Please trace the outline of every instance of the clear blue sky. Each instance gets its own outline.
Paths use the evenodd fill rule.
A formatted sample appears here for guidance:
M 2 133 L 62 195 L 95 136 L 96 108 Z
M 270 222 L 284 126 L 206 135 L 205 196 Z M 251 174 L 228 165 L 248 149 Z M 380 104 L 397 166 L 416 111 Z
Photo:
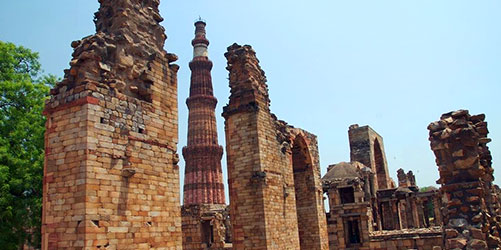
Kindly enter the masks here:
M 496 183 L 501 183 L 501 170 L 498 163 L 501 157 L 501 39 L 501 1 L 432 0 L 356 1 L 351 0 L 279 1 L 233 1 L 211 0 L 169 1 L 161 0 L 161 10 L 167 35 L 166 50 L 179 55 L 179 122 L 180 148 L 186 144 L 187 110 L 184 102 L 188 94 L 190 73 L 188 63 L 192 56 L 193 21 L 200 15 L 207 20 L 210 56 L 214 63 L 213 82 L 219 103 L 216 110 L 220 141 L 224 145 L 224 123 L 220 115 L 229 95 L 225 57 L 226 47 L 235 42 L 253 45 L 267 75 L 273 111 L 280 119 L 318 135 L 322 175 L 328 165 L 342 161 L 349 161 L 348 128 L 351 124 L 369 125 L 383 136 L 391 176 L 396 179 L 396 169 L 414 170 L 419 186 L 437 185 L 438 173 L 433 154 L 429 147 L 427 125 L 439 118 L 442 113 L 459 109 L 469 109 L 472 114 L 486 113 L 489 125 Z M 24 0 L 0 0 L 0 40 L 14 42 L 39 52 L 45 72 L 60 76 L 69 63 L 71 53 L 70 42 L 94 33 L 93 14 L 98 8 L 98 0 L 56 0 L 46 1 Z M 185 168 L 181 160 L 181 176 Z

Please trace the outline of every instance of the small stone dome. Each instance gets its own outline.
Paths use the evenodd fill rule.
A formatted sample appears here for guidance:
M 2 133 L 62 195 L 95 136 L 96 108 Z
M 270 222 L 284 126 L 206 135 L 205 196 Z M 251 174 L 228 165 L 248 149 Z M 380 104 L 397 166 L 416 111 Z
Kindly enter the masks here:
M 362 177 L 360 171 L 366 167 L 361 163 L 359 162 L 354 161 L 356 162 L 341 162 L 337 164 L 331 165 L 328 167 L 328 171 L 321 180 L 325 181 L 339 181 L 349 179 L 361 179 Z
M 398 187 L 395 192 L 398 193 L 404 193 L 402 194 L 409 193 L 413 193 L 413 191 L 406 187 Z

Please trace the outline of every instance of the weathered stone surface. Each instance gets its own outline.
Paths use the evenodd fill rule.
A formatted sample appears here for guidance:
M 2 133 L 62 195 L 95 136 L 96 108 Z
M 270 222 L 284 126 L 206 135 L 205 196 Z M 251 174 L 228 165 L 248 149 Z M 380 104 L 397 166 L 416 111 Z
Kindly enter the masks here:
M 370 167 L 356 161 L 348 163 L 343 162 L 329 166 L 327 174 L 322 178 L 324 190 L 327 194 L 329 200 L 328 227 L 330 249 L 431 249 L 442 246 L 442 235 L 440 213 L 440 208 L 442 204 L 438 190 L 431 190 L 424 192 L 419 192 L 414 175 L 411 170 L 406 174 L 402 168 L 398 170 L 399 187 L 394 187 L 393 180 L 388 176 L 382 142 L 382 137 L 368 126 L 360 127 L 356 125 L 351 125 L 349 130 L 351 157 L 365 161 L 369 164 L 375 164 Z M 391 184 L 392 188 L 386 186 Z
M 177 146 L 177 75 L 178 66 L 170 63 L 163 48 L 165 37 L 163 28 L 159 25 L 158 0 L 123 0 L 119 1 L 101 0 L 101 6 L 96 15 L 96 34 L 72 43 L 74 51 L 70 70 L 65 70 L 65 77 L 52 91 L 44 112 L 47 117 L 45 143 L 46 155 L 43 190 L 42 249 L 48 249 L 182 249 Z
M 384 150 L 383 138 L 368 126 L 359 127 L 358 124 L 350 126 L 348 133 L 349 133 L 350 150 L 350 157 L 351 161 L 357 161 L 372 169 L 375 174 L 376 182 L 375 180 L 376 189 L 383 189 L 396 187 L 395 185 L 389 177 L 388 167 Z
M 391 249 L 406 250 L 410 249 L 431 250 L 441 249 L 442 242 L 441 227 L 432 227 L 430 228 L 408 229 L 401 230 L 381 231 L 370 232 L 370 238 L 371 240 L 368 248 L 364 249 L 373 249 L 377 250 L 382 249 Z
M 180 210 L 177 141 L 177 73 L 179 66 L 172 64 L 179 57 L 163 50 L 165 35 L 158 9 L 159 0 L 100 0 L 101 7 L 95 16 L 96 34 L 71 43 L 74 53 L 64 78 L 52 91 L 44 112 L 47 117 L 43 188 L 42 249 L 229 249 L 227 242 L 233 240 L 235 249 L 328 249 L 328 240 L 332 249 L 439 249 L 443 241 L 445 249 L 495 249 L 501 247 L 501 190 L 493 184 L 492 157 L 486 143 L 490 142 L 485 114 L 472 116 L 465 110 L 450 112 L 428 126 L 431 145 L 440 173 L 441 194 L 436 190 L 419 192 L 413 172 L 398 171 L 398 187 L 389 176 L 382 138 L 369 127 L 349 126 L 351 162 L 333 165 L 328 172 L 343 167 L 355 168 L 324 181 L 323 189 L 328 193 L 331 210 L 327 216 L 324 211 L 317 141 L 316 136 L 279 120 L 271 113 L 266 78 L 253 49 L 249 46 L 231 45 L 226 53 L 231 91 L 229 103 L 224 109 L 231 204 L 229 211 L 225 204 L 221 170 L 222 147 L 218 144 L 214 111 L 217 101 L 214 97 L 210 73 L 212 64 L 208 57 L 204 22 L 197 22 L 194 41 L 194 57 L 190 64 L 192 79 L 189 97 L 186 102 L 190 110 L 188 144 L 182 151 L 186 161 L 184 206 Z M 444 205 L 439 194 L 444 195 Z
M 205 204 L 201 205 L 191 204 L 182 207 L 182 220 L 183 242 L 183 249 L 187 250 L 192 249 L 215 249 L 219 250 L 226 249 L 231 249 L 231 244 L 227 243 L 231 241 L 231 225 L 229 215 L 229 208 L 223 204 Z
M 242 46 L 235 44 L 229 47 L 225 55 L 228 61 L 230 93 L 229 104 L 224 107 L 227 158 L 230 194 L 230 215 L 233 227 L 233 249 L 328 249 L 326 223 L 320 178 L 316 137 L 304 131 L 292 128 L 283 122 L 278 121 L 275 116 L 270 113 L 268 92 L 264 73 L 261 69 L 253 49 L 249 45 Z
M 149 65 L 158 58 L 167 63 L 174 62 L 177 58 L 163 50 L 164 42 L 166 38 L 163 27 L 158 24 L 161 20 L 158 9 L 159 0 L 149 0 L 140 2 L 133 0 L 121 1 L 101 0 L 100 10 L 95 13 L 96 34 L 85 38 L 79 41 L 74 41 L 71 45 L 74 49 L 73 58 L 70 64 L 71 68 L 67 71 L 62 82 L 58 83 L 52 94 L 55 95 L 80 85 L 85 85 L 89 80 L 109 85 L 118 82 L 125 83 L 127 87 L 119 90 L 124 94 L 147 101 L 151 101 L 152 96 L 152 85 L 155 78 L 154 73 L 149 69 Z
M 500 233 L 500 222 L 493 219 L 499 215 L 499 203 L 496 190 L 492 183 L 493 177 L 493 170 L 491 164 L 492 157 L 486 143 L 491 142 L 487 137 L 487 129 L 484 115 L 471 116 L 466 109 L 442 114 L 440 121 L 431 123 L 428 127 L 430 131 L 430 145 L 435 154 L 440 173 L 440 179 L 436 182 L 442 185 L 442 191 L 448 196 L 447 212 L 444 218 L 444 227 L 446 239 L 446 249 L 493 249 L 501 246 L 497 240 L 488 241 Z M 453 234 L 449 232 L 459 232 Z

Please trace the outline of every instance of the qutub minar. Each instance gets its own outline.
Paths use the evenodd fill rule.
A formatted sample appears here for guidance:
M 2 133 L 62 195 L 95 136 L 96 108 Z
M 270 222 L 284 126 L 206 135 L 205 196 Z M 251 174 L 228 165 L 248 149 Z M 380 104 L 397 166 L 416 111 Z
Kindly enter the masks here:
M 214 96 L 213 91 L 211 72 L 213 65 L 208 56 L 209 41 L 206 37 L 206 23 L 200 18 L 195 24 L 195 37 L 192 41 L 193 49 L 193 58 L 189 65 L 192 72 L 191 77 L 190 94 L 186 101 L 189 110 L 187 146 L 183 148 L 183 156 L 185 161 L 184 195 L 182 211 L 183 249 L 223 249 L 231 239 L 228 231 L 230 227 L 228 212 L 226 208 L 221 162 L 223 148 L 218 143 L 215 111 L 217 100 Z
M 225 204 L 224 186 L 222 175 L 221 161 L 223 149 L 218 143 L 215 113 L 217 99 L 214 97 L 212 84 L 211 71 L 213 65 L 208 56 L 208 48 L 209 42 L 206 37 L 205 22 L 200 20 L 195 23 L 196 30 L 195 33 L 195 38 L 191 41 L 194 48 L 193 59 L 189 65 L 192 72 L 190 88 L 190 95 L 186 102 L 189 110 L 187 146 L 183 148 L 183 155 L 185 160 L 184 205 L 201 204 Z

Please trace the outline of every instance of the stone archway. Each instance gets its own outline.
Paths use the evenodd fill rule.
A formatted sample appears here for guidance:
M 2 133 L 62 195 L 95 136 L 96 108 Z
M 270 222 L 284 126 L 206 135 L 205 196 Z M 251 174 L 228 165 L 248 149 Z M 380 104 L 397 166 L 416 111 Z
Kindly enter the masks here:
M 318 234 L 319 236 L 319 225 L 317 213 L 317 198 L 316 187 L 312 157 L 306 140 L 303 135 L 299 134 L 294 138 L 292 148 L 292 159 L 296 205 L 296 209 L 298 222 L 298 229 L 301 249 L 319 249 Z
M 375 138 L 373 146 L 374 158 L 375 168 L 374 170 L 376 174 L 378 189 L 385 189 L 389 188 L 388 178 L 388 174 L 386 171 L 384 157 L 381 146 L 380 142 L 376 139 Z

